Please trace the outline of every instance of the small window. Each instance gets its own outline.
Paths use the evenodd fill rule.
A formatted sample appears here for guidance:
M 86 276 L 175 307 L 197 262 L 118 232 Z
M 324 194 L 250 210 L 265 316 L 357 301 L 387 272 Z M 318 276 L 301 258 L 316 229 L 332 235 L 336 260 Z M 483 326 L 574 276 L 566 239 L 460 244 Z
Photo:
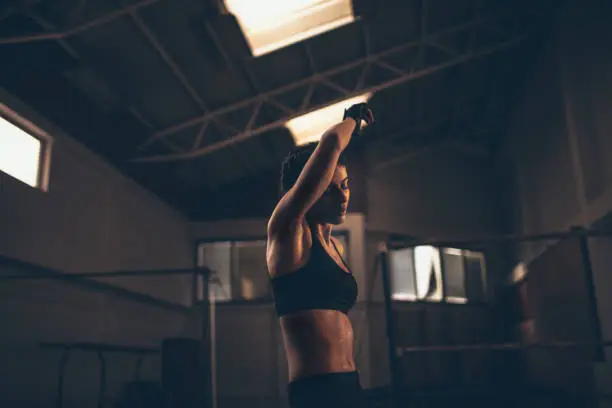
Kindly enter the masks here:
M 207 267 L 214 272 L 209 287 L 209 295 L 212 300 L 223 302 L 235 300 L 250 300 L 267 299 L 271 296 L 267 272 L 266 259 L 266 240 L 254 240 L 250 241 L 230 241 L 203 243 L 198 247 L 198 265 Z M 204 300 L 204 284 L 198 277 L 197 292 L 198 300 Z
M 43 131 L 3 104 L 0 104 L 0 171 L 32 187 L 47 191 L 51 142 L 51 138 Z
M 210 280 L 209 291 L 209 295 L 212 300 L 219 301 L 226 301 L 231 300 L 231 289 L 232 285 L 231 272 L 231 252 L 232 242 L 213 242 L 211 243 L 201 244 L 198 249 L 198 266 L 204 266 L 210 269 L 213 273 Z M 204 285 L 202 281 L 202 276 L 198 276 L 198 286 L 197 290 L 198 296 L 198 300 L 204 300 Z
M 268 275 L 266 256 L 266 240 L 244 240 L 242 241 L 221 241 L 201 243 L 198 247 L 198 266 L 208 268 L 214 272 L 209 285 L 209 293 L 210 299 L 219 302 L 223 302 L 239 300 L 272 300 L 272 295 Z M 349 240 L 348 235 L 345 231 L 337 231 L 332 234 L 344 249 L 343 258 L 350 268 Z M 202 277 L 198 275 L 196 286 L 196 300 L 201 301 L 205 299 L 204 293 L 205 287 Z
M 234 243 L 232 254 L 233 258 L 234 282 L 232 293 L 234 299 L 242 299 L 246 300 L 265 299 L 270 297 L 270 290 L 267 271 L 266 256 L 266 241 L 262 240 L 258 241 L 241 241 Z
M 318 141 L 325 132 L 325 131 L 338 122 L 338 118 L 342 117 L 344 110 L 354 104 L 366 102 L 371 98 L 372 93 L 367 93 L 341 101 L 294 118 L 290 120 L 285 124 L 286 128 L 290 131 L 296 145 L 299 146 Z
M 463 303 L 486 300 L 484 257 L 484 253 L 452 248 L 437 248 L 430 246 L 416 246 L 418 247 L 393 250 L 389 252 L 389 263 L 392 286 L 392 299 L 403 301 L 420 301 L 458 303 Z

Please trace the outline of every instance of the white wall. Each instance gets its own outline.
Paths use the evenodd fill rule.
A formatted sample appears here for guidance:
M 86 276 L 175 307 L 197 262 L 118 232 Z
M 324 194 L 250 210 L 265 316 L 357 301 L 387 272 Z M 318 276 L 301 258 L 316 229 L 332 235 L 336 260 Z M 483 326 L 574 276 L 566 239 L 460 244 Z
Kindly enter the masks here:
M 0 254 L 66 272 L 94 272 L 192 267 L 194 262 L 194 248 L 188 230 L 186 219 L 122 173 L 0 88 L 0 100 L 18 113 L 44 130 L 54 138 L 48 193 L 29 187 L 4 174 L 0 175 Z M 190 289 L 186 284 L 191 278 L 129 278 L 113 279 L 113 283 L 169 300 L 183 303 L 189 301 Z

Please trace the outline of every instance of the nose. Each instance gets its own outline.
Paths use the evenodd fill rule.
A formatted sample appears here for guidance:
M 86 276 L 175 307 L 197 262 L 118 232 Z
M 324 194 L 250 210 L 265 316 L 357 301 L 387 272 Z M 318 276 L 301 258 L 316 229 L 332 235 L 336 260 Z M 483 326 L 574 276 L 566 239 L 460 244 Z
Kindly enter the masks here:
M 343 205 L 344 204 L 348 203 L 349 197 L 349 193 L 347 192 L 343 192 L 341 197 L 341 201 Z
M 339 190 L 339 194 L 340 203 L 343 205 L 347 204 L 349 199 L 349 192 L 346 190 Z

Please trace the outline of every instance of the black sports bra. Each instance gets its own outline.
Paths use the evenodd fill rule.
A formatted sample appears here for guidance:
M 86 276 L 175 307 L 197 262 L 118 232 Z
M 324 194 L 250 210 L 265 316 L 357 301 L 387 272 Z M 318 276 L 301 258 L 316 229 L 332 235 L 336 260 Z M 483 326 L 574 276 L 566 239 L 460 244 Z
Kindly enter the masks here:
M 346 314 L 355 304 L 358 292 L 357 283 L 352 273 L 347 273 L 336 263 L 326 251 L 319 239 L 313 234 L 312 246 L 310 256 L 306 264 L 294 272 L 272 278 L 271 282 L 276 312 L 279 317 L 285 315 L 308 310 L 320 309 L 341 311 Z M 349 269 L 345 262 L 341 257 L 343 264 Z M 334 249 L 338 251 L 334 243 Z

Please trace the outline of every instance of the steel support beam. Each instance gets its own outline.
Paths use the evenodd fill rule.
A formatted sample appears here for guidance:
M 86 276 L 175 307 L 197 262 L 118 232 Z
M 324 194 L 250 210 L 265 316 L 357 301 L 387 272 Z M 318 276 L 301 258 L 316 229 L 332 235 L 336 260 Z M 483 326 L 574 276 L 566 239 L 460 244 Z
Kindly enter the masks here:
M 448 138 L 445 140 L 438 141 L 431 144 L 421 146 L 417 146 L 404 152 L 387 159 L 374 164 L 372 169 L 376 172 L 386 169 L 391 166 L 406 162 L 420 157 L 423 155 L 442 150 L 449 150 L 461 153 L 472 157 L 485 158 L 489 156 L 489 151 L 481 146 L 461 140 L 461 137 L 453 137 L 452 139 Z M 479 136 L 489 134 L 494 132 L 494 130 L 484 130 L 484 131 L 467 134 L 466 136 Z M 407 150 L 405 148 L 401 150 Z
M 520 43 L 527 37 L 527 33 L 516 33 L 498 42 L 471 50 L 458 50 L 456 55 L 448 55 L 447 60 L 410 71 L 394 65 L 385 59 L 397 56 L 415 47 L 426 46 L 431 41 L 442 41 L 445 37 L 470 32 L 477 26 L 481 26 L 485 23 L 493 23 L 504 14 L 499 14 L 478 19 L 434 33 L 428 34 L 422 39 L 405 43 L 324 72 L 319 72 L 307 78 L 282 87 L 207 113 L 170 127 L 155 133 L 144 143 L 143 147 L 154 141 L 161 139 L 188 128 L 194 127 L 194 137 L 203 138 L 195 127 L 201 126 L 227 114 L 242 111 L 248 113 L 249 123 L 233 136 L 225 140 L 181 154 L 167 154 L 135 157 L 134 162 L 163 162 L 198 158 L 285 125 L 288 120 L 316 110 L 326 105 L 368 92 L 374 93 L 386 89 L 462 64 L 471 60 L 491 54 Z M 354 89 L 346 89 L 336 84 L 332 88 L 340 92 L 341 96 L 322 105 L 310 105 L 310 97 L 317 86 L 330 87 L 330 83 L 334 84 L 334 78 L 358 68 L 366 70 L 375 65 L 382 67 L 393 73 L 395 78 L 370 86 L 358 83 Z M 273 100 L 287 93 L 304 90 L 304 94 L 300 108 L 285 111 L 286 115 L 279 120 L 259 126 L 255 126 L 256 120 L 263 105 L 268 103 L 279 104 Z
M 142 8 L 150 6 L 161 0 L 142 0 L 126 6 L 81 24 L 69 29 L 61 31 L 46 32 L 38 34 L 15 36 L 0 38 L 0 45 L 18 44 L 22 44 L 40 41 L 59 40 L 91 29 L 111 22 L 125 16 Z
M 53 32 L 57 27 L 30 9 L 25 11 L 23 11 L 24 15 L 30 18 L 40 26 L 44 30 L 48 32 Z M 87 65 L 80 54 L 70 45 L 67 38 L 59 37 L 54 40 L 70 55 L 84 65 Z M 131 115 L 151 132 L 155 132 L 156 130 L 146 118 L 134 107 L 129 105 L 125 107 Z M 164 146 L 175 153 L 182 153 L 185 151 L 177 146 L 169 140 L 162 141 Z M 115 89 L 111 87 L 111 91 L 116 93 Z
M 170 69 L 183 88 L 204 114 L 209 111 L 207 104 L 188 79 L 178 64 L 166 50 L 151 29 L 142 19 L 136 10 L 131 10 L 127 12 L 138 29 L 145 38 Z M 225 129 L 233 133 L 240 130 L 226 124 L 220 118 L 216 118 L 212 121 L 220 127 Z M 206 128 L 202 127 L 195 138 L 194 145 L 201 142 L 203 136 Z M 253 173 L 253 167 L 249 161 L 241 160 L 249 172 Z

